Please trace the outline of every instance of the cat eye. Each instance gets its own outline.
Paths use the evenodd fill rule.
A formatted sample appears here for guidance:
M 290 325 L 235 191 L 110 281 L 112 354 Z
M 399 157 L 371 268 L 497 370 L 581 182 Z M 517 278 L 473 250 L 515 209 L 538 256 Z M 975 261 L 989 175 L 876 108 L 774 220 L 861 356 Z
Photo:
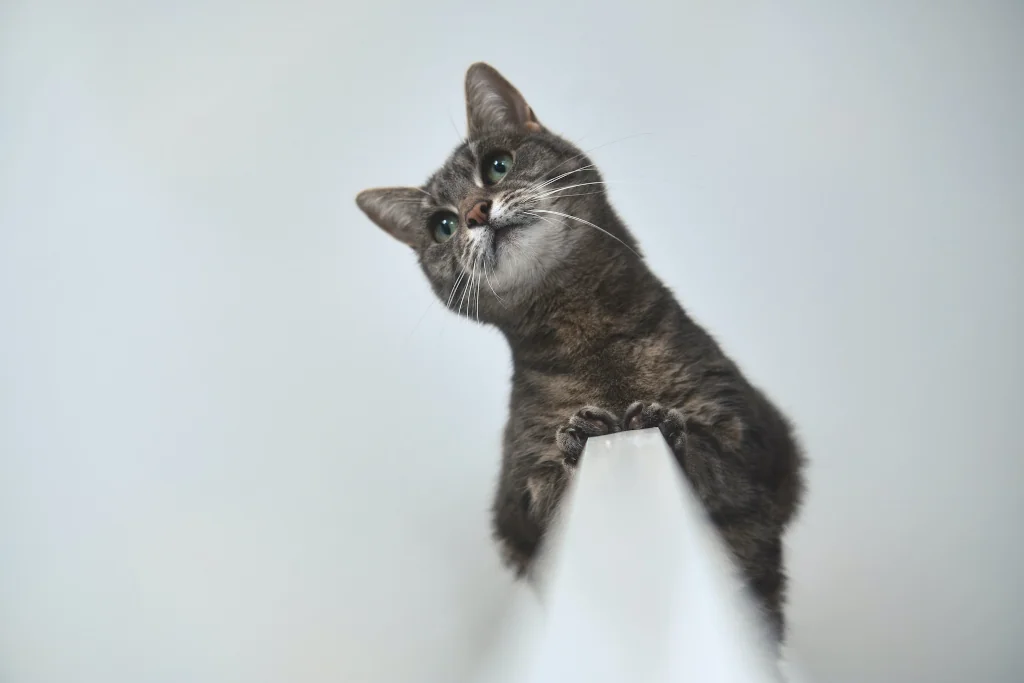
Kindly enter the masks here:
M 430 220 L 430 224 L 431 232 L 435 241 L 439 243 L 445 242 L 454 235 L 458 227 L 458 218 L 454 213 L 448 212 L 441 212 L 434 215 Z
M 496 152 L 485 157 L 483 167 L 483 180 L 486 185 L 492 185 L 497 184 L 508 173 L 512 166 L 513 160 L 512 156 L 507 152 Z

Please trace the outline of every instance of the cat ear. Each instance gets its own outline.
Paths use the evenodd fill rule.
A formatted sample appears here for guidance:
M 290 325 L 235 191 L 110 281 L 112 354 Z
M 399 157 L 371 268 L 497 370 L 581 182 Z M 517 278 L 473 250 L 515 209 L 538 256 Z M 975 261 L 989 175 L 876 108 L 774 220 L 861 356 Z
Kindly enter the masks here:
M 393 188 L 379 188 L 364 190 L 357 195 L 356 202 L 359 208 L 377 225 L 400 241 L 410 246 L 415 246 L 421 233 L 420 227 L 422 191 L 411 187 L 397 187 Z
M 507 81 L 497 70 L 482 62 L 473 64 L 467 71 L 465 84 L 469 137 L 474 138 L 489 130 L 520 129 L 535 132 L 543 130 L 532 110 L 518 90 Z

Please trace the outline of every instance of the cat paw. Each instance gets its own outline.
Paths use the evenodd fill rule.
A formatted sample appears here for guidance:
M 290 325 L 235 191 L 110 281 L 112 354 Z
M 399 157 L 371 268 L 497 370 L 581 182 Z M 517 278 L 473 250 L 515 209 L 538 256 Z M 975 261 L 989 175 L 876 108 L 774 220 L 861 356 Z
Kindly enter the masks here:
M 675 445 L 680 436 L 685 435 L 683 414 L 678 409 L 668 409 L 657 403 L 646 403 L 638 401 L 631 404 L 627 409 L 622 420 L 622 427 L 623 431 L 639 430 L 651 428 L 659 428 L 669 445 Z
M 609 411 L 591 406 L 586 406 L 575 413 L 566 424 L 558 428 L 556 432 L 556 443 L 566 464 L 573 466 L 578 463 L 588 438 L 605 435 L 619 431 L 619 419 Z

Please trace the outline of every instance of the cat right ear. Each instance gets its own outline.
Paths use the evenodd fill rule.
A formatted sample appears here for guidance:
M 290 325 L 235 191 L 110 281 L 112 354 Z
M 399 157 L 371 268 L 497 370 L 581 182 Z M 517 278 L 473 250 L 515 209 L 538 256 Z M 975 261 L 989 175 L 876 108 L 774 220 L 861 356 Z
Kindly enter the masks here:
M 395 238 L 410 246 L 415 246 L 422 234 L 421 226 L 423 193 L 420 189 L 409 187 L 367 189 L 359 193 L 356 198 L 357 205 L 372 221 Z
M 465 86 L 469 138 L 474 138 L 489 130 L 518 129 L 534 132 L 542 131 L 542 127 L 533 111 L 519 91 L 496 70 L 487 64 L 478 61 L 469 68 L 466 75 Z

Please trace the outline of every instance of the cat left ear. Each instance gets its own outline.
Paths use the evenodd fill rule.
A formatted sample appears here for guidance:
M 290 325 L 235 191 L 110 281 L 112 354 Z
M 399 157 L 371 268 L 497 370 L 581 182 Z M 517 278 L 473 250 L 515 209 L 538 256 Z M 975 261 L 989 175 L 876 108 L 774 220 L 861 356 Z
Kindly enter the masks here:
M 494 68 L 484 63 L 475 63 L 467 71 L 465 84 L 469 138 L 474 138 L 487 131 L 516 129 L 534 132 L 542 131 L 542 126 L 523 96 Z
M 421 207 L 423 194 L 420 189 L 408 187 L 367 189 L 357 195 L 356 202 L 359 207 L 374 223 L 400 241 L 410 246 L 416 245 L 422 233 L 420 229 Z

